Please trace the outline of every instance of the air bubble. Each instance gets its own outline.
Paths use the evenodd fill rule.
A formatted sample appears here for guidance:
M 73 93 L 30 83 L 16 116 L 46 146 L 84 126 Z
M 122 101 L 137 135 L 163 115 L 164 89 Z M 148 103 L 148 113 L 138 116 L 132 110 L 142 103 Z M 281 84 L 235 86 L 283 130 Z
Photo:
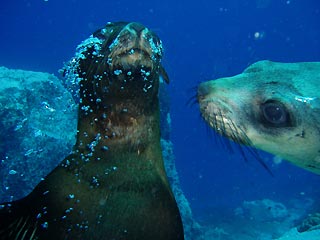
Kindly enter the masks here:
M 75 196 L 74 194 L 69 194 L 68 197 L 69 199 L 73 199 Z
M 45 229 L 49 228 L 48 227 L 48 222 L 45 222 L 41 224 L 41 227 Z
M 108 151 L 109 150 L 108 146 L 103 146 L 102 149 L 104 151 Z
M 122 73 L 122 70 L 116 70 L 115 69 L 114 74 L 118 76 L 119 75 Z
M 14 175 L 17 174 L 17 171 L 13 170 L 10 170 L 9 173 L 10 175 Z

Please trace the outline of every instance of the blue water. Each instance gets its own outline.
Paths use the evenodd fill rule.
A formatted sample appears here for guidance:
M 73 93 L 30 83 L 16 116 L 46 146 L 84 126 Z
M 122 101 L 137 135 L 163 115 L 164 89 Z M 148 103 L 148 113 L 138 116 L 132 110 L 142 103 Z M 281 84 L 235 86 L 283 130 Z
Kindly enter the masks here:
M 319 199 L 320 195 L 319 185 L 320 177 L 286 163 L 275 165 L 272 160 L 273 156 L 261 153 L 275 176 L 271 177 L 252 157 L 246 163 L 238 152 L 232 153 L 216 145 L 212 132 L 207 129 L 205 123 L 201 120 L 197 104 L 191 107 L 185 104 L 195 93 L 194 87 L 202 81 L 241 73 L 249 64 L 264 59 L 283 62 L 320 61 L 320 2 L 316 0 L 217 0 L 179 1 L 167 0 L 157 1 L 119 0 L 115 1 L 53 0 L 14 0 L 1 2 L 0 11 L 0 66 L 50 72 L 56 74 L 59 68 L 74 55 L 76 46 L 93 32 L 109 21 L 138 21 L 155 31 L 163 41 L 165 49 L 165 57 L 163 63 L 171 79 L 169 90 L 171 95 L 172 139 L 175 145 L 176 162 L 183 190 L 191 204 L 194 214 L 199 220 L 208 221 L 217 214 L 217 208 L 222 213 L 238 206 L 245 200 L 252 200 L 268 198 L 283 202 L 287 202 L 295 198 L 306 198 Z

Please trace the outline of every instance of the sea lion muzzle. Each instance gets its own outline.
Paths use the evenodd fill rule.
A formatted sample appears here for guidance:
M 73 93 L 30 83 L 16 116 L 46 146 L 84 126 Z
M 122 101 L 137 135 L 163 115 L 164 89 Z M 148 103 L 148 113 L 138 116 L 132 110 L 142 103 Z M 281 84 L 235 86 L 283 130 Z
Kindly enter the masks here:
M 162 44 L 159 38 L 148 29 L 137 23 L 121 24 L 115 27 L 111 24 L 93 34 L 101 43 L 100 45 L 87 50 L 84 54 L 84 59 L 76 62 L 76 66 L 70 66 L 81 69 L 80 77 L 83 81 L 85 91 L 80 93 L 80 97 L 83 98 L 87 92 L 93 93 L 93 103 L 97 96 L 102 99 L 102 104 L 110 98 L 146 98 L 153 97 L 158 90 L 158 82 L 157 76 L 159 76 L 160 62 L 162 55 Z

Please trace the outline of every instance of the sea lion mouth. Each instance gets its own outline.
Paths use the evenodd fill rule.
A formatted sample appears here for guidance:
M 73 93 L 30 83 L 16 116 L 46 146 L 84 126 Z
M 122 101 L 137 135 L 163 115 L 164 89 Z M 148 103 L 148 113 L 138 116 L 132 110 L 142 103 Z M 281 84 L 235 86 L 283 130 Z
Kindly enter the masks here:
M 111 68 L 114 69 L 121 67 L 126 70 L 130 70 L 134 67 L 142 67 L 142 66 L 146 67 L 153 68 L 154 63 L 150 61 L 151 57 L 149 53 L 142 49 L 138 48 L 133 48 L 125 52 L 119 54 L 114 57 L 111 57 L 114 59 L 110 65 Z
M 116 50 L 111 52 L 111 53 L 108 58 L 109 59 L 109 63 L 110 69 L 113 73 L 116 73 L 121 70 L 123 73 L 127 73 L 131 71 L 143 69 L 151 73 L 157 65 L 157 61 L 153 61 L 152 59 L 152 55 L 145 49 L 143 48 L 135 47 L 133 48 L 127 49 L 123 51 L 123 50 L 120 52 Z

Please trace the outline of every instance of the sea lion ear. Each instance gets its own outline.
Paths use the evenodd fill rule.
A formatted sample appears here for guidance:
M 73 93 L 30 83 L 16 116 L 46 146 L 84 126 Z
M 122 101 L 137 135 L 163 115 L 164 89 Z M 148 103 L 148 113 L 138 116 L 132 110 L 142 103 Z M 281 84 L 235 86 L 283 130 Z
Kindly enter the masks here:
M 170 81 L 170 80 L 168 75 L 166 71 L 162 65 L 160 65 L 159 74 L 160 74 L 160 78 L 162 78 L 168 85 Z

